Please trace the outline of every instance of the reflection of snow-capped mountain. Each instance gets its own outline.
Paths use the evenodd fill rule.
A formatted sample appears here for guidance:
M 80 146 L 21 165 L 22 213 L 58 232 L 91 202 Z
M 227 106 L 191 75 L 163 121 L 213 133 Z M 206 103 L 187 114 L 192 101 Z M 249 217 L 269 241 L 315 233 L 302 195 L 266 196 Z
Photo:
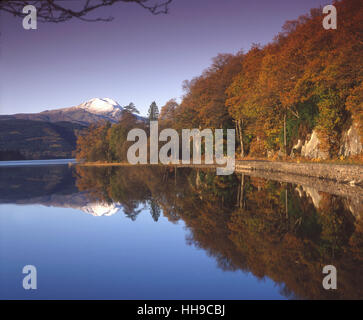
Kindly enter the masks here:
M 17 201 L 12 200 L 11 203 L 15 203 L 21 205 L 38 204 L 50 207 L 72 208 L 94 216 L 110 216 L 116 214 L 123 206 L 119 203 L 109 203 L 101 201 L 90 200 L 88 194 L 83 192 L 76 192 L 68 195 L 56 194 L 30 198 L 26 199 L 22 199 Z M 0 203 L 7 203 L 9 202 L 0 199 Z
M 85 206 L 78 208 L 81 210 L 86 213 L 90 214 L 94 216 L 110 216 L 118 212 L 122 207 L 120 204 L 116 203 L 111 203 L 111 204 L 99 202 L 92 202 L 94 203 L 90 203 Z
M 52 196 L 52 199 L 49 199 L 48 203 L 43 201 L 42 205 L 46 205 L 59 207 L 76 209 L 88 214 L 95 216 L 110 216 L 116 214 L 123 206 L 119 203 L 109 203 L 102 201 L 90 201 L 87 194 L 81 192 L 66 196 Z

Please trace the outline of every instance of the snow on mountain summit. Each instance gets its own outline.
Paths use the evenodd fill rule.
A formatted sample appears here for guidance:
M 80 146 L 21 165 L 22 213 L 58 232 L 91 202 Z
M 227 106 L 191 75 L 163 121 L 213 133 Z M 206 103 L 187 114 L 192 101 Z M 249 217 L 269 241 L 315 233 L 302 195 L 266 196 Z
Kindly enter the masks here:
M 98 98 L 94 98 L 79 105 L 78 107 L 87 111 L 94 114 L 106 115 L 113 116 L 113 117 L 118 115 L 122 112 L 123 108 L 114 100 L 109 98 L 104 98 L 102 99 Z
M 68 122 L 77 123 L 81 125 L 87 126 L 91 124 L 98 123 L 101 121 L 107 121 L 113 124 L 118 123 L 122 117 L 124 109 L 118 102 L 110 98 L 94 98 L 78 105 L 74 105 L 70 107 L 46 110 L 38 113 L 29 113 L 10 115 L 0 115 L 0 119 L 19 119 L 49 122 L 55 123 L 56 122 Z M 138 122 L 145 122 L 146 118 L 136 114 L 133 114 Z

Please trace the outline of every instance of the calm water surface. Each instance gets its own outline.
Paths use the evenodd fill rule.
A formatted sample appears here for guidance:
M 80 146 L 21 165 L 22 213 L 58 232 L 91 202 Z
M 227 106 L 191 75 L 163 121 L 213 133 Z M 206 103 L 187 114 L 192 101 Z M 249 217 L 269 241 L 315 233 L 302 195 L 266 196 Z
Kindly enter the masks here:
M 250 299 L 363 298 L 362 263 L 363 226 L 361 199 L 340 197 L 320 192 L 310 188 L 242 175 L 216 176 L 214 171 L 179 169 L 160 167 L 97 168 L 67 167 L 68 159 L 63 162 L 30 162 L 15 165 L 3 162 L 0 166 L 0 298 L 8 299 Z M 328 264 L 334 264 L 338 270 L 338 290 L 331 292 L 322 289 L 322 267 Z M 33 265 L 37 268 L 38 290 L 24 290 L 22 268 L 26 265 Z

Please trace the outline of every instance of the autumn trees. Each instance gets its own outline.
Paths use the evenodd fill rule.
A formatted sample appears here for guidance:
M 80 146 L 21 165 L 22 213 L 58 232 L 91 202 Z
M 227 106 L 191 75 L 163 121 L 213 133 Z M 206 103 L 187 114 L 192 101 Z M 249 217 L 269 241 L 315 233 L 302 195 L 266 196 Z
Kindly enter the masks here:
M 259 104 L 258 102 L 259 96 L 258 88 L 256 85 L 261 66 L 261 62 L 263 55 L 262 49 L 258 45 L 254 45 L 251 49 L 243 58 L 241 70 L 234 78 L 232 82 L 226 91 L 227 97 L 225 104 L 228 109 L 230 116 L 234 119 L 236 126 L 237 137 L 240 142 L 241 151 L 239 152 L 242 158 L 245 154 L 245 145 L 244 141 L 248 142 L 247 135 L 248 137 L 248 129 L 252 125 L 257 128 Z
M 275 37 L 274 41 L 264 46 L 254 44 L 247 53 L 229 54 L 221 54 L 214 58 L 211 66 L 199 76 L 183 83 L 185 93 L 179 106 L 173 105 L 172 114 L 168 112 L 168 124 L 177 129 L 184 128 L 228 128 L 235 127 L 240 147 L 240 156 L 251 155 L 266 156 L 269 151 L 273 153 L 279 151 L 286 155 L 290 154 L 291 147 L 299 140 L 304 141 L 313 130 L 317 130 L 321 143 L 321 147 L 331 156 L 337 156 L 342 132 L 353 120 L 360 125 L 362 113 L 361 85 L 362 81 L 362 46 L 360 26 L 362 10 L 358 0 L 340 2 L 336 4 L 341 22 L 337 30 L 325 30 L 322 26 L 323 15 L 320 9 L 312 9 L 310 14 L 301 16 L 296 20 L 286 22 L 281 32 Z
M 78 160 L 95 161 L 107 161 L 111 160 L 110 154 L 109 139 L 108 139 L 111 129 L 111 125 L 108 121 L 100 124 L 94 124 L 89 127 L 81 133 L 78 137 L 77 142 L 76 157 Z
M 235 125 L 240 147 L 240 153 L 242 157 L 248 154 L 266 156 L 268 151 L 275 152 L 279 151 L 288 156 L 294 143 L 299 139 L 303 141 L 313 130 L 317 131 L 323 150 L 332 157 L 337 156 L 342 133 L 352 121 L 357 123 L 362 137 L 362 97 L 363 33 L 361 27 L 363 8 L 358 0 L 336 2 L 339 19 L 339 26 L 337 30 L 325 30 L 322 25 L 323 15 L 320 9 L 312 9 L 310 14 L 304 15 L 295 20 L 286 22 L 282 30 L 273 41 L 263 47 L 255 44 L 247 53 L 234 55 L 223 54 L 214 58 L 211 66 L 202 75 L 184 83 L 185 94 L 180 105 L 175 111 L 176 127 L 225 128 Z
M 121 162 L 127 160 L 127 152 L 128 148 L 132 143 L 126 140 L 129 131 L 134 128 L 140 128 L 145 129 L 145 123 L 137 118 L 134 113 L 140 113 L 132 102 L 124 108 L 121 118 L 118 123 L 111 125 L 111 122 L 103 122 L 91 125 L 79 135 L 77 141 L 76 158 L 79 160 L 83 160 L 93 162 L 99 161 L 104 162 Z
M 355 119 L 359 123 L 359 110 L 363 100 L 356 97 L 362 84 L 363 76 L 363 57 L 361 53 L 363 49 L 363 34 L 360 21 L 362 21 L 363 13 L 363 9 L 360 1 L 352 0 L 337 3 L 337 9 L 340 15 L 339 26 L 336 33 L 328 33 L 325 40 L 322 36 L 319 44 L 323 46 L 320 54 L 314 59 L 318 61 L 319 70 L 315 69 L 313 74 L 314 88 L 313 93 L 315 96 L 319 110 L 319 114 L 317 126 L 321 136 L 325 141 L 328 149 L 332 154 L 336 154 L 338 147 L 338 142 L 342 130 L 346 124 Z
M 254 44 L 248 52 L 234 54 L 220 54 L 214 58 L 211 65 L 201 75 L 183 83 L 184 95 L 179 103 L 174 100 L 169 100 L 161 110 L 159 121 L 162 127 L 169 127 L 179 130 L 183 128 L 214 129 L 225 128 L 235 128 L 241 158 L 247 155 L 256 156 L 266 156 L 270 154 L 288 155 L 298 140 L 305 141 L 313 131 L 319 139 L 319 148 L 329 157 L 338 157 L 343 133 L 354 123 L 358 128 L 363 143 L 363 83 L 363 32 L 360 24 L 363 19 L 363 7 L 360 0 L 344 0 L 335 3 L 338 14 L 338 28 L 327 30 L 323 28 L 322 23 L 324 16 L 321 9 L 312 9 L 309 14 L 304 15 L 295 20 L 286 22 L 281 31 L 272 42 L 263 46 Z M 149 118 L 155 120 L 159 114 L 155 103 L 150 106 Z M 120 150 L 110 153 L 121 155 Z M 111 130 L 124 130 L 120 128 Z
M 176 114 L 176 121 L 179 126 L 185 128 L 193 127 L 196 128 L 227 128 L 233 126 L 231 118 L 225 105 L 226 97 L 227 99 L 226 90 L 232 81 L 233 77 L 240 71 L 242 55 L 242 52 L 236 55 L 228 54 L 220 54 L 213 59 L 212 65 L 199 76 L 190 81 L 184 81 L 184 87 L 185 94 Z

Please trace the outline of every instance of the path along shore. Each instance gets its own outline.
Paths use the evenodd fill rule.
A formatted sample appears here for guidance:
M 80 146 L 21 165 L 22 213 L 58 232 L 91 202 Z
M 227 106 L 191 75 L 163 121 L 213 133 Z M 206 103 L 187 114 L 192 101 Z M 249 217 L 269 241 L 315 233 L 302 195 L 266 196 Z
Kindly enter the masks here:
M 279 173 L 291 174 L 299 176 L 312 177 L 325 180 L 334 181 L 351 185 L 362 186 L 363 184 L 363 165 L 338 164 L 322 163 L 305 163 L 283 162 L 279 162 L 252 160 L 237 160 L 235 166 L 236 172 L 246 171 L 261 171 Z

